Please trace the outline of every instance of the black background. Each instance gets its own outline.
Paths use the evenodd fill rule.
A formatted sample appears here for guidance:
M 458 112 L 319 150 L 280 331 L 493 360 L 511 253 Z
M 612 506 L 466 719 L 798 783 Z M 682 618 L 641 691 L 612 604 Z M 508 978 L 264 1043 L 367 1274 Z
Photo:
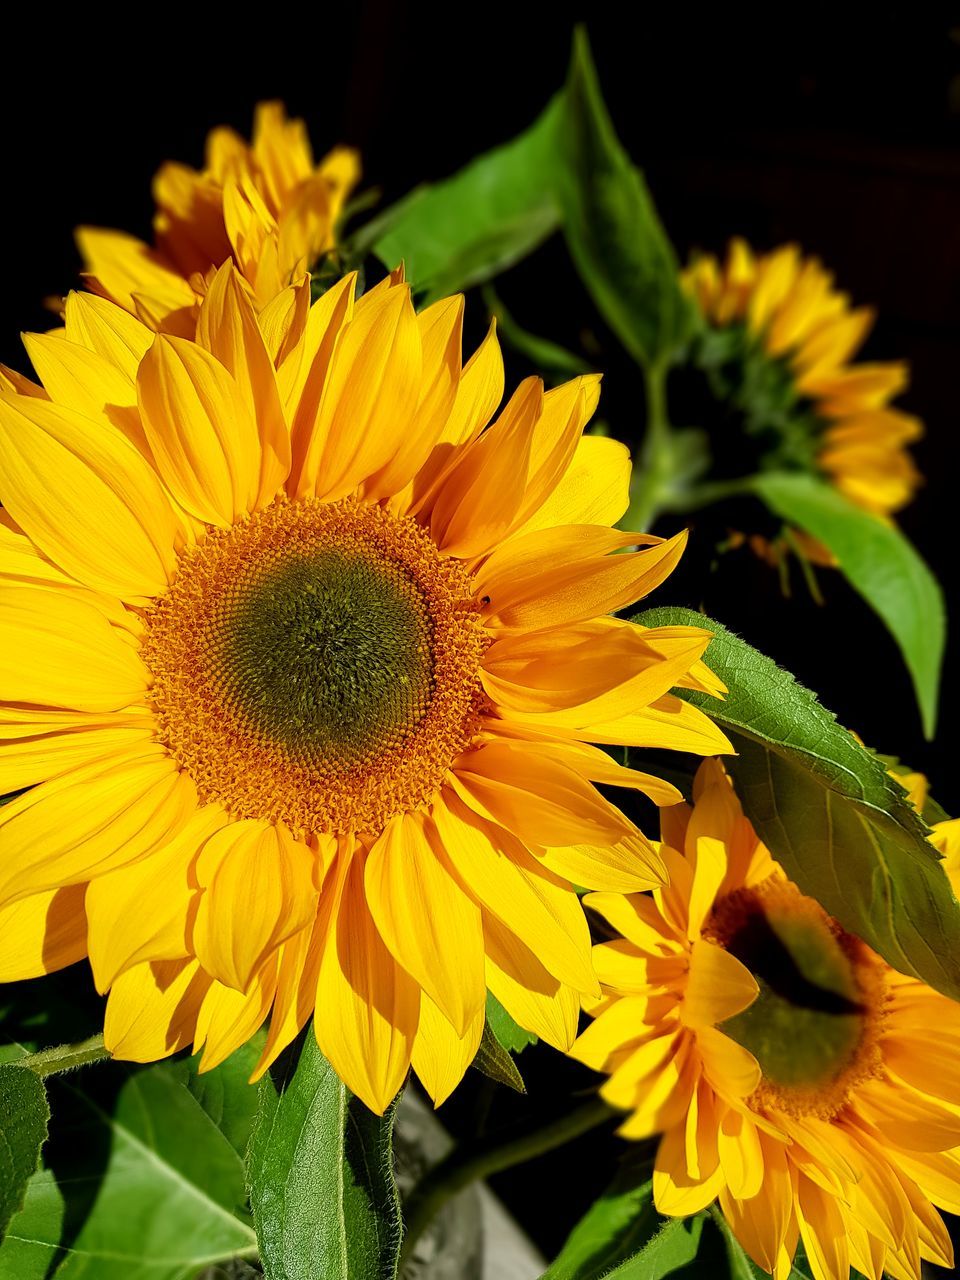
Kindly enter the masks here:
M 694 245 L 718 251 L 735 232 L 765 249 L 792 238 L 823 258 L 856 301 L 877 305 L 880 317 L 867 356 L 910 360 L 913 382 L 901 405 L 925 419 L 928 434 L 915 452 L 927 483 L 901 522 L 955 601 L 960 590 L 956 531 L 960 264 L 960 14 L 930 4 L 736 7 L 674 4 L 666 14 L 643 5 L 592 5 L 587 13 L 558 6 L 428 6 L 384 0 L 356 5 L 348 14 L 268 5 L 248 16 L 222 7 L 215 18 L 167 9 L 72 31 L 50 19 L 6 42 L 6 78 L 0 81 L 3 279 L 0 297 L 0 359 L 25 368 L 16 333 L 50 325 L 41 300 L 72 285 L 77 267 L 71 229 L 84 221 L 149 234 L 151 174 L 165 157 L 199 164 L 206 130 L 226 122 L 248 134 L 253 102 L 276 95 L 307 119 L 317 152 L 343 141 L 362 150 L 366 185 L 378 186 L 388 203 L 421 181 L 441 178 L 529 124 L 564 78 L 573 21 L 586 15 L 605 94 L 622 139 L 645 172 L 666 225 L 682 256 Z M 938 741 L 925 744 L 902 663 L 881 624 L 835 575 L 822 575 L 827 604 L 818 608 L 799 587 L 790 601 L 782 600 L 775 575 L 745 555 L 727 557 L 705 583 L 695 542 L 689 571 L 664 587 L 656 602 L 699 604 L 781 661 L 870 743 L 927 771 L 945 808 L 960 811 L 952 738 L 960 700 L 955 638 L 950 641 Z M 497 287 L 526 326 L 576 346 L 588 331 L 606 376 L 603 411 L 616 435 L 635 441 L 642 418 L 640 386 L 578 285 L 562 243 L 557 240 Z M 586 1169 L 589 1143 L 578 1163 L 541 1161 L 500 1182 L 502 1190 L 524 1191 L 548 1178 L 554 1203 L 530 1224 L 550 1249 L 597 1188 Z M 472 302 L 477 333 L 484 327 L 482 301 Z M 511 376 L 530 372 L 513 358 Z

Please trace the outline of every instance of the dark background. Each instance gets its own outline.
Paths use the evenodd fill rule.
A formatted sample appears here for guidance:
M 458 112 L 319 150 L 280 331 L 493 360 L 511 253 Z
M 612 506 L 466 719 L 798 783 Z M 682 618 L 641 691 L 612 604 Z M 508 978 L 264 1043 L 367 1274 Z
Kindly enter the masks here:
M 694 245 L 718 251 L 735 232 L 764 249 L 793 238 L 834 268 L 841 287 L 880 312 L 867 357 L 909 359 L 913 385 L 900 403 L 927 423 L 927 436 L 915 452 L 927 483 L 901 522 L 955 602 L 960 596 L 956 537 L 960 255 L 960 13 L 923 3 L 906 5 L 769 6 L 765 9 L 676 4 L 668 14 L 642 6 L 594 4 L 586 16 L 609 106 L 624 143 L 646 173 L 659 209 L 682 256 Z M 132 28 L 40 28 L 6 44 L 7 77 L 0 85 L 3 132 L 3 290 L 0 296 L 0 359 L 24 367 L 16 333 L 51 323 L 41 300 L 72 285 L 77 265 L 70 232 L 77 223 L 113 225 L 147 236 L 151 214 L 150 177 L 164 157 L 199 164 L 207 129 L 228 122 L 247 134 L 254 101 L 278 95 L 307 120 L 317 151 L 344 141 L 362 150 L 366 185 L 379 186 L 387 203 L 423 180 L 439 179 L 526 126 L 563 81 L 575 13 L 561 6 L 429 6 L 382 0 L 356 5 L 349 15 L 265 7 L 257 17 L 208 25 L 196 14 L 155 13 Z M 787 666 L 872 745 L 927 771 L 945 808 L 960 811 L 951 737 L 960 699 L 955 638 L 949 645 L 939 736 L 933 747 L 923 741 L 903 665 L 881 624 L 836 575 L 823 574 L 826 606 L 813 605 L 798 582 L 793 600 L 782 600 L 775 574 L 742 555 L 726 557 L 707 584 L 691 571 L 664 587 L 657 602 L 700 604 Z M 616 435 L 635 441 L 642 418 L 640 386 L 580 290 L 561 242 L 555 241 L 497 287 L 525 326 L 576 346 L 587 331 L 606 376 L 603 411 Z M 546 1248 L 555 1248 L 598 1187 L 583 1171 L 600 1148 L 592 1138 L 557 1165 L 555 1156 L 525 1167 L 499 1183 L 509 1195 L 549 1182 L 552 1205 L 529 1223 Z M 556 1088 L 556 1060 L 544 1062 L 544 1087 Z M 693 545 L 691 566 L 709 559 Z M 474 317 L 482 328 L 482 301 L 474 299 Z M 511 375 L 530 371 L 514 358 Z M 527 1053 L 533 1080 L 541 1072 Z

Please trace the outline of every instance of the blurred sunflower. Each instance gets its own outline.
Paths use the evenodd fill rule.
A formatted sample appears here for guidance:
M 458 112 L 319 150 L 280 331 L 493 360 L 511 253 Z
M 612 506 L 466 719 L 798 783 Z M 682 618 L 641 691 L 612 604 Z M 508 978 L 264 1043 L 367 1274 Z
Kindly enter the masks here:
M 707 372 L 714 394 L 742 415 L 745 432 L 756 442 L 763 465 L 820 473 L 853 503 L 885 519 L 910 502 L 921 479 L 905 446 L 922 435 L 922 423 L 889 404 L 908 384 L 907 366 L 902 363 L 852 363 L 873 324 L 874 312 L 868 307 L 852 307 L 848 296 L 834 288 L 834 278 L 816 258 L 804 258 L 794 244 L 757 257 L 743 240 L 733 239 L 724 265 L 711 255 L 697 256 L 684 274 L 684 285 L 695 301 L 706 325 L 698 347 L 698 361 Z M 809 558 L 823 564 L 833 563 L 830 554 L 810 537 L 794 531 L 790 537 Z M 751 541 L 758 552 L 775 561 L 785 548 L 756 537 Z
M 285 287 L 296 282 L 335 242 L 335 229 L 345 201 L 359 177 L 359 158 L 353 150 L 337 148 L 316 164 L 303 120 L 288 120 L 282 103 L 265 101 L 256 107 L 252 144 L 224 126 L 208 134 L 204 169 L 198 171 L 180 163 L 168 162 L 158 172 L 153 183 L 155 243 L 152 247 L 122 231 L 82 227 L 76 233 L 89 287 L 139 317 L 149 327 L 192 337 L 196 308 L 218 267 L 231 259 L 249 285 L 258 308 L 269 302 Z
M 462 297 L 444 299 L 417 315 L 399 271 L 357 301 L 351 275 L 309 307 L 309 281 L 288 290 L 258 316 L 237 268 L 224 264 L 201 301 L 195 341 L 159 334 L 100 296 L 69 295 L 63 334 L 26 337 L 43 389 L 23 379 L 0 398 L 0 792 L 29 788 L 0 810 L 0 979 L 45 973 L 89 955 L 99 989 L 109 990 L 104 1039 L 116 1056 L 151 1061 L 193 1043 L 209 1069 L 250 1037 L 273 1009 L 261 1073 L 313 1014 L 318 1044 L 350 1088 L 377 1111 L 389 1104 L 411 1063 L 438 1103 L 457 1084 L 479 1045 L 488 987 L 521 1024 L 564 1049 L 576 1036 L 580 995 L 596 990 L 587 924 L 572 883 L 612 891 L 643 889 L 663 879 L 657 852 L 594 783 L 636 788 L 661 804 L 678 798 L 670 785 L 617 763 L 593 743 L 667 747 L 704 754 L 730 749 L 710 719 L 668 692 L 675 685 L 722 692 L 700 659 L 709 634 L 693 628 L 646 629 L 603 615 L 626 607 L 665 580 L 685 544 L 611 529 L 626 507 L 630 459 L 621 444 L 581 435 L 598 399 L 598 378 L 584 377 L 545 394 L 539 379 L 525 380 L 489 427 L 503 392 L 503 367 L 494 331 L 461 367 Z
M 600 1091 L 610 1104 L 632 1111 L 619 1132 L 634 1140 L 661 1133 L 652 1179 L 659 1211 L 676 1217 L 697 1212 L 716 1199 L 735 1234 L 756 1265 L 786 1280 L 800 1238 L 816 1280 L 846 1280 L 853 1266 L 871 1280 L 882 1275 L 919 1280 L 921 1259 L 952 1266 L 952 1243 L 934 1206 L 960 1212 L 960 1007 L 913 978 L 900 976 L 792 884 L 754 833 L 719 763 L 704 762 L 695 783 L 695 803 L 664 810 L 661 851 L 671 884 L 646 895 L 591 894 L 584 900 L 620 935 L 594 949 L 603 996 L 587 1003 L 594 1020 L 575 1044 L 572 1055 L 610 1077 Z

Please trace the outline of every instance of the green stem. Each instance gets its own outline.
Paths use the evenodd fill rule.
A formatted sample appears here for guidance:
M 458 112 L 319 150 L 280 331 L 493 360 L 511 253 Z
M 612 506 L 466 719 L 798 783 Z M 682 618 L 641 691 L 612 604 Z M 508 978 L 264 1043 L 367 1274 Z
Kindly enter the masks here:
M 512 1128 L 509 1135 L 493 1134 L 472 1147 L 455 1149 L 427 1173 L 413 1190 L 404 1207 L 405 1235 L 401 1256 L 401 1267 L 411 1254 L 416 1242 L 441 1208 L 469 1184 L 545 1153 L 620 1115 L 597 1096 L 577 1108 L 568 1111 L 538 1127 Z
M 733 497 L 741 497 L 754 492 L 752 475 L 724 481 L 718 481 L 696 486 L 684 492 L 678 493 L 662 503 L 661 509 L 676 514 L 685 514 Z
M 646 430 L 641 461 L 642 487 L 634 499 L 630 513 L 631 526 L 645 532 L 651 527 L 660 511 L 663 500 L 669 491 L 673 468 L 673 451 L 666 399 L 666 387 L 667 369 L 665 363 L 657 363 L 646 368 L 644 381 L 647 412 Z
M 21 1059 L 19 1064 L 29 1068 L 42 1077 L 73 1069 L 102 1060 L 109 1059 L 111 1055 L 104 1045 L 103 1036 L 98 1034 L 83 1042 L 46 1049 Z

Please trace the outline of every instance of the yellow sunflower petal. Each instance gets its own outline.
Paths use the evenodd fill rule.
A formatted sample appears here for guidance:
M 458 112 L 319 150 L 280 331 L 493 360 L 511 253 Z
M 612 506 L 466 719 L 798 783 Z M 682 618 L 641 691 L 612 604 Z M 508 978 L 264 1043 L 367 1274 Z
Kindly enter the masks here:
M 84 908 L 85 885 L 79 884 L 60 889 L 51 889 L 0 908 L 0 983 L 13 982 L 38 977 L 58 970 L 81 960 L 87 953 L 87 929 Z
M 114 1057 L 139 1062 L 151 1062 L 168 1056 L 188 1046 L 195 1038 L 197 1019 L 201 1004 L 211 982 L 195 960 L 176 960 L 137 965 L 120 976 L 112 988 L 107 1001 L 104 1023 L 104 1043 Z
M 727 1107 L 722 1115 L 717 1136 L 719 1161 L 727 1185 L 732 1195 L 740 1199 L 749 1199 L 758 1194 L 763 1185 L 764 1177 L 763 1151 L 757 1129 L 750 1119 L 737 1109 Z
M 314 1027 L 319 1047 L 342 1080 L 374 1111 L 381 1115 L 395 1096 L 408 1070 L 419 1020 L 420 989 L 411 977 L 396 963 L 381 939 L 365 902 L 362 859 L 355 857 L 344 869 L 337 865 L 331 873 L 335 882 L 325 887 L 321 907 L 328 923 L 320 966 Z
M 484 911 L 484 935 L 487 958 L 486 968 L 487 986 L 518 1024 L 561 1051 L 569 1050 L 575 1040 L 579 1018 L 580 1000 L 576 989 L 557 980 L 544 966 L 537 955 L 489 911 Z
M 242 992 L 217 982 L 212 983 L 203 1000 L 197 1018 L 195 1038 L 195 1049 L 203 1045 L 203 1053 L 199 1067 L 200 1072 L 212 1070 L 248 1041 L 264 1022 L 270 1010 L 277 984 L 277 958 L 275 953 L 254 977 L 246 991 Z
M 24 396 L 0 397 L 0 499 L 16 521 L 44 553 L 85 585 L 134 601 L 161 593 L 174 569 L 179 526 L 156 475 L 132 444 L 112 427 L 83 417 L 72 409 Z
M 412 1066 L 435 1106 L 439 1107 L 450 1095 L 460 1082 L 477 1052 L 485 1023 L 485 1009 L 481 1008 L 475 1014 L 461 1037 L 429 997 L 424 992 L 421 996 L 420 1019 L 412 1053 Z
M 682 1140 L 682 1130 L 674 1129 L 667 1133 L 660 1143 L 655 1161 L 653 1180 L 654 1201 L 659 1212 L 671 1216 L 685 1217 L 696 1213 L 707 1207 L 716 1197 L 723 1183 L 723 1172 L 718 1169 L 710 1176 L 702 1180 L 690 1178 L 682 1162 L 680 1147 Z
M 666 1027 L 658 1023 L 650 1001 L 644 996 L 627 994 L 614 1002 L 587 1025 L 570 1051 L 570 1055 L 595 1071 L 611 1073 L 617 1070 L 641 1044 L 657 1042 L 657 1053 L 666 1051 L 667 1041 L 676 1029 L 675 1025 Z
M 290 472 L 291 462 L 290 434 L 285 419 L 273 363 L 251 301 L 233 264 L 228 261 L 217 273 L 209 287 L 198 316 L 197 341 L 216 357 L 236 382 L 250 410 L 258 431 L 261 459 L 260 472 L 254 505 L 258 508 L 269 503 L 283 486 Z
M 295 839 L 284 826 L 260 820 L 240 820 L 215 832 L 204 845 L 196 862 L 196 879 L 201 891 L 192 933 L 193 949 L 208 973 L 226 985 L 243 992 L 268 956 L 285 940 L 304 928 L 316 915 L 317 892 L 314 886 L 314 853 L 302 842 Z
M 221 363 L 200 346 L 180 338 L 160 334 L 140 366 L 138 377 L 139 402 L 145 433 L 160 474 L 178 502 L 196 518 L 225 528 L 255 508 L 262 465 L 258 425 L 237 384 Z
M 317 494 L 326 436 L 317 425 L 333 362 L 348 324 L 353 318 L 357 273 L 349 273 L 311 306 L 305 320 L 303 339 L 296 344 L 278 369 L 278 383 L 292 434 L 292 464 L 290 480 L 290 492 L 298 498 Z
M 33 364 L 51 399 L 61 404 L 66 404 L 89 418 L 101 420 L 117 427 L 136 444 L 142 437 L 136 406 L 136 387 L 129 375 L 112 360 L 75 342 L 45 334 L 25 334 L 24 343 Z
M 125 310 L 107 299 L 83 292 L 71 291 L 67 296 L 64 307 L 65 336 L 71 341 L 79 344 L 101 357 L 123 375 L 126 384 L 134 388 L 138 365 L 153 341 L 154 333 Z
M 190 954 L 188 935 L 197 892 L 190 873 L 198 851 L 209 837 L 228 823 L 227 815 L 218 805 L 207 805 L 197 810 L 174 836 L 145 858 L 94 879 L 88 887 L 85 906 L 88 923 L 90 961 L 98 989 L 105 992 L 125 969 L 147 961 L 183 958 Z
M 507 556 L 497 559 L 497 573 L 492 572 L 493 559 L 486 565 L 481 582 L 484 594 L 490 597 L 489 618 L 499 629 L 534 629 L 561 626 L 620 610 L 645 596 L 668 576 L 680 559 L 686 542 L 686 532 L 633 553 L 576 558 L 569 529 L 537 531 L 517 540 L 516 547 L 525 554 L 515 557 L 512 567 Z M 622 535 L 611 542 L 629 546 L 630 535 Z
M 452 778 L 454 789 L 473 811 L 517 835 L 524 842 L 534 845 L 565 845 L 583 842 L 617 842 L 634 833 L 630 822 L 575 771 L 523 744 L 503 740 L 490 742 L 458 758 Z
M 365 886 L 369 910 L 386 945 L 396 959 L 427 993 L 460 1036 L 465 1035 L 485 1001 L 483 938 L 479 906 L 460 888 L 438 834 L 413 814 L 394 819 L 372 849 L 366 863 Z
M 20 790 L 116 753 L 127 754 L 130 750 L 153 740 L 154 730 L 144 716 L 142 724 L 105 725 L 94 723 L 84 724 L 82 718 L 75 726 L 46 733 L 36 726 L 20 737 L 8 731 L 9 726 L 0 725 L 1 748 L 0 753 L 0 795 Z
M 481 345 L 463 368 L 452 408 L 442 427 L 431 452 L 409 484 L 395 496 L 391 505 L 398 511 L 412 510 L 420 512 L 423 519 L 428 516 L 445 477 L 457 464 L 460 446 L 467 444 L 476 437 L 491 418 L 502 400 L 504 385 L 504 371 L 494 321 Z
M 364 496 L 371 501 L 397 494 L 419 472 L 433 452 L 443 432 L 456 398 L 461 371 L 462 330 L 464 303 L 462 295 L 437 302 L 417 315 L 422 351 L 422 375 L 419 399 L 406 439 L 400 440 L 389 462 L 364 483 Z
M 625 445 L 608 437 L 586 435 L 579 440 L 570 463 L 556 486 L 534 513 L 515 530 L 516 534 L 566 525 L 614 525 L 623 517 L 629 506 L 629 489 L 632 467 L 629 451 Z
M 809 1179 L 800 1175 L 796 1203 L 796 1211 L 803 1243 L 816 1280 L 834 1280 L 849 1273 L 849 1256 L 843 1215 L 836 1200 Z
M 169 839 L 185 822 L 196 805 L 195 786 L 157 746 L 141 747 L 129 756 L 95 762 L 33 788 L 0 809 L 0 901 L 8 902 L 52 888 L 83 882 L 142 857 Z
M 341 334 L 324 389 L 318 417 L 313 432 L 324 448 L 317 475 L 317 495 L 331 501 L 345 495 L 376 473 L 393 457 L 398 441 L 407 437 L 419 397 L 422 364 L 421 339 L 407 286 L 386 291 L 374 304 L 359 309 Z
M 623 839 L 615 845 L 592 845 L 582 844 L 533 850 L 535 857 L 552 873 L 576 885 L 591 889 L 621 893 L 631 893 L 651 888 L 662 882 L 665 873 L 659 857 L 643 836 L 638 833 Z
M 764 1178 L 759 1193 L 748 1199 L 737 1199 L 725 1188 L 720 1189 L 720 1205 L 737 1239 L 757 1265 L 772 1274 L 783 1250 L 792 1214 L 792 1189 L 783 1146 L 761 1137 Z
M 691 947 L 688 976 L 681 1008 L 681 1016 L 686 1025 L 693 1027 L 713 1025 L 737 1014 L 753 1003 L 759 992 L 758 984 L 748 969 L 729 952 L 705 939 L 697 938 Z
M 496 421 L 477 439 L 462 450 L 456 465 L 446 477 L 442 491 L 433 505 L 430 526 L 434 542 L 449 554 L 464 558 L 487 551 L 515 525 L 524 499 L 536 429 L 543 409 L 543 387 L 539 379 L 529 378 L 521 384 Z
M 433 822 L 454 869 L 473 897 L 491 914 L 533 947 L 543 965 L 559 980 L 587 993 L 597 988 L 591 965 L 587 924 L 576 895 L 538 865 L 529 853 L 503 832 L 497 831 L 452 798 L 434 807 Z
M 116 711 L 144 698 L 151 676 L 135 651 L 122 638 L 123 633 L 112 627 L 97 607 L 78 593 L 3 584 L 0 596 L 0 698 L 10 702 L 67 707 L 94 713 Z
M 323 936 L 320 918 L 282 943 L 278 950 L 278 963 L 276 992 L 265 1046 L 251 1078 L 251 1083 L 261 1078 L 280 1054 L 296 1037 L 314 1013 Z
M 124 233 L 88 226 L 77 229 L 76 241 L 89 273 L 107 295 L 132 312 L 137 312 L 135 295 L 146 294 L 155 300 L 161 314 L 192 307 L 195 301 L 195 294 L 187 281 L 163 265 L 158 256 L 142 242 Z

